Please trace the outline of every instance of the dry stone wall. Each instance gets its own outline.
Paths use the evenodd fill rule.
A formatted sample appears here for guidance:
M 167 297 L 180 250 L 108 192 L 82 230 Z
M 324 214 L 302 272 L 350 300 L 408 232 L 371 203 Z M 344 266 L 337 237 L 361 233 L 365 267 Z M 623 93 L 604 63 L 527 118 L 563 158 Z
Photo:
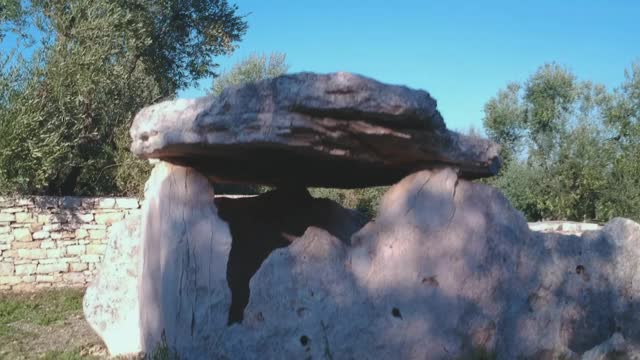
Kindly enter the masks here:
M 20 198 L 0 198 L 0 290 L 28 291 L 41 288 L 75 286 L 83 287 L 94 278 L 106 248 L 108 229 L 112 224 L 140 211 L 140 200 L 133 198 L 92 198 L 70 197 L 25 197 Z

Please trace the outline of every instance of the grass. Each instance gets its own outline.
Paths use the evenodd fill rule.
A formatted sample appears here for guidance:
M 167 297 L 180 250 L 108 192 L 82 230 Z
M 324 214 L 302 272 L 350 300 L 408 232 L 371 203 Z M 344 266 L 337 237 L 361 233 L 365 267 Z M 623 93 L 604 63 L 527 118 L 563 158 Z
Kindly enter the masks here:
M 32 293 L 21 293 L 19 294 L 7 293 L 0 294 L 0 339 L 12 331 L 8 324 L 18 321 L 21 321 L 39 325 L 47 326 L 65 319 L 70 312 L 82 311 L 82 300 L 83 294 L 82 290 L 74 289 L 62 289 L 60 290 L 51 290 Z
M 0 359 L 84 360 L 99 359 L 87 353 L 87 348 L 100 343 L 84 320 L 82 314 L 82 307 L 83 289 L 57 289 L 26 293 L 18 293 L 8 292 L 0 293 Z
M 85 360 L 94 359 L 94 357 L 90 357 L 86 355 L 82 355 L 80 349 L 75 349 L 68 351 L 50 351 L 44 354 L 44 356 L 40 359 L 47 360 Z

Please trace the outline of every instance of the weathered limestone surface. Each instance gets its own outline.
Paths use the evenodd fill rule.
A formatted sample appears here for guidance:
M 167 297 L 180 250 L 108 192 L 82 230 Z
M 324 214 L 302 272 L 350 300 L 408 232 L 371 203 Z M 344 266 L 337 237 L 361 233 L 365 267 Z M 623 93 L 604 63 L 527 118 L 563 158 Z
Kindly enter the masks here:
M 638 280 L 640 273 L 640 225 L 628 220 L 615 219 L 601 231 L 584 233 L 584 237 L 529 232 L 525 221 L 496 189 L 458 179 L 450 169 L 437 172 L 422 172 L 410 176 L 391 189 L 384 198 L 378 218 L 352 237 L 352 246 L 347 246 L 322 230 L 310 229 L 289 247 L 277 250 L 267 259 L 251 281 L 251 296 L 242 325 L 231 327 L 224 342 L 226 354 L 235 358 L 284 357 L 298 358 L 330 356 L 335 359 L 369 358 L 374 348 L 376 357 L 410 359 L 454 359 L 481 349 L 496 353 L 500 359 L 531 358 L 594 358 L 617 355 L 638 356 L 635 345 L 640 341 L 639 308 L 635 299 L 640 295 Z
M 220 182 L 241 182 L 279 185 L 341 187 L 345 188 L 392 184 L 409 174 L 422 169 L 449 166 L 459 168 L 462 177 L 471 178 L 495 175 L 500 167 L 497 145 L 487 140 L 461 135 L 448 130 L 436 107 L 436 101 L 425 91 L 384 84 L 362 76 L 346 73 L 327 74 L 299 73 L 227 89 L 218 97 L 170 101 L 144 108 L 136 117 L 131 130 L 133 152 L 145 158 L 156 158 L 192 167 Z
M 110 230 L 108 246 L 104 256 L 104 261 L 99 274 L 87 289 L 83 301 L 85 319 L 104 341 L 112 356 L 124 355 L 137 353 L 141 350 L 139 321 L 140 315 L 140 309 L 137 293 L 138 279 L 140 233 L 141 218 L 139 215 L 113 225 Z
M 231 296 L 226 278 L 227 264 L 231 241 L 228 225 L 219 218 L 215 207 L 213 190 L 205 177 L 191 169 L 160 162 L 153 170 L 146 187 L 141 232 L 138 296 L 140 309 L 141 350 L 150 353 L 163 342 L 186 359 L 205 359 L 216 352 L 222 334 L 226 328 Z
M 251 281 L 251 296 L 242 326 L 232 327 L 225 342 L 227 356 L 246 350 L 241 358 L 275 357 L 294 358 L 322 358 L 330 353 L 333 359 L 370 358 L 374 353 L 376 358 L 421 359 L 456 358 L 479 348 L 500 349 L 499 339 L 510 335 L 508 330 L 513 275 L 516 271 L 518 255 L 530 237 L 526 223 L 497 190 L 458 179 L 454 171 L 448 169 L 435 172 L 424 171 L 411 175 L 390 189 L 383 199 L 378 217 L 353 236 L 349 247 L 325 232 L 310 229 L 290 246 L 276 251 L 267 259 Z
M 519 308 L 518 327 L 515 332 L 517 338 L 513 339 L 521 353 L 534 354 L 541 349 L 565 348 L 576 354 L 582 354 L 598 344 L 606 342 L 616 333 L 632 344 L 640 345 L 640 225 L 630 220 L 618 218 L 607 223 L 601 231 L 590 231 L 583 233 L 582 237 L 553 234 L 532 233 L 532 242 L 520 254 L 518 277 L 526 293 L 526 298 L 513 305 Z
M 626 219 L 614 219 L 601 230 L 584 232 L 583 237 L 530 232 L 522 215 L 514 209 L 497 189 L 459 179 L 454 170 L 423 171 L 410 175 L 389 190 L 381 204 L 378 217 L 353 234 L 364 222 L 346 213 L 329 218 L 344 220 L 338 225 L 321 225 L 308 209 L 319 206 L 300 193 L 284 196 L 276 191 L 263 202 L 253 197 L 234 204 L 225 199 L 214 203 L 204 177 L 184 168 L 163 164 L 154 170 L 153 183 L 162 185 L 147 193 L 151 198 L 145 225 L 145 259 L 139 288 L 142 322 L 139 327 L 147 352 L 166 333 L 167 344 L 184 359 L 217 358 L 244 359 L 283 358 L 351 358 L 456 359 L 483 349 L 502 359 L 602 359 L 612 356 L 638 357 L 640 338 L 640 286 L 640 225 Z M 231 240 L 236 244 L 239 228 L 244 246 L 258 245 L 272 233 L 291 243 L 287 246 L 278 240 L 250 280 L 250 295 L 242 318 L 228 326 L 231 296 L 224 273 L 238 268 L 227 267 Z M 299 220 L 292 220 L 291 207 L 299 209 Z M 187 243 L 200 245 L 195 252 L 186 251 Z M 283 209 L 269 207 L 286 198 Z M 236 262 L 254 257 L 241 252 Z M 249 229 L 250 219 L 256 219 L 257 229 Z M 199 189 L 198 196 L 185 189 Z M 196 234 L 208 234 L 206 241 Z M 210 276 L 201 282 L 197 276 Z

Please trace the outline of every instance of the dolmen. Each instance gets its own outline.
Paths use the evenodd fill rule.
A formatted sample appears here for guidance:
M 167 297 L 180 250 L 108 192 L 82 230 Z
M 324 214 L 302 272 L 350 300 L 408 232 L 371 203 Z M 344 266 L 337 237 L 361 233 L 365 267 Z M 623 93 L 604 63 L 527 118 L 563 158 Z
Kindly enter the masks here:
M 108 249 L 98 277 L 88 288 L 84 301 L 85 317 L 113 355 L 141 354 L 189 359 L 602 359 L 612 356 L 637 356 L 640 336 L 640 225 L 628 219 L 615 218 L 600 230 L 584 232 L 581 237 L 530 231 L 524 218 L 497 189 L 473 180 L 498 174 L 501 164 L 498 146 L 489 140 L 462 135 L 448 129 L 429 92 L 383 83 L 359 75 L 298 73 L 228 88 L 219 97 L 166 101 L 139 111 L 131 128 L 132 152 L 155 163 L 146 187 L 142 215 L 112 226 Z M 311 197 L 307 187 L 357 188 L 390 185 L 372 219 L 329 200 Z M 216 185 L 226 183 L 267 185 L 273 189 L 256 197 L 215 197 Z

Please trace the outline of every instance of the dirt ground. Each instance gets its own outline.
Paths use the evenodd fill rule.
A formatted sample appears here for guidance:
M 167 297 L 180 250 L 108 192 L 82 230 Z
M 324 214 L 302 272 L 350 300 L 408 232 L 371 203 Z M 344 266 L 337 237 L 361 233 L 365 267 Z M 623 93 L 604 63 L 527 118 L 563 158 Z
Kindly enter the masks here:
M 104 359 L 108 358 L 106 349 L 99 338 L 93 331 L 83 317 L 82 311 L 71 315 L 61 322 L 46 326 L 34 324 L 23 321 L 19 321 L 8 325 L 13 332 L 0 340 L 0 359 Z
M 0 298 L 0 359 L 14 360 L 31 359 L 64 360 L 89 359 L 108 359 L 106 349 L 99 338 L 84 319 L 81 307 L 81 293 L 66 294 L 62 295 L 47 293 L 48 294 L 10 295 L 3 294 Z

